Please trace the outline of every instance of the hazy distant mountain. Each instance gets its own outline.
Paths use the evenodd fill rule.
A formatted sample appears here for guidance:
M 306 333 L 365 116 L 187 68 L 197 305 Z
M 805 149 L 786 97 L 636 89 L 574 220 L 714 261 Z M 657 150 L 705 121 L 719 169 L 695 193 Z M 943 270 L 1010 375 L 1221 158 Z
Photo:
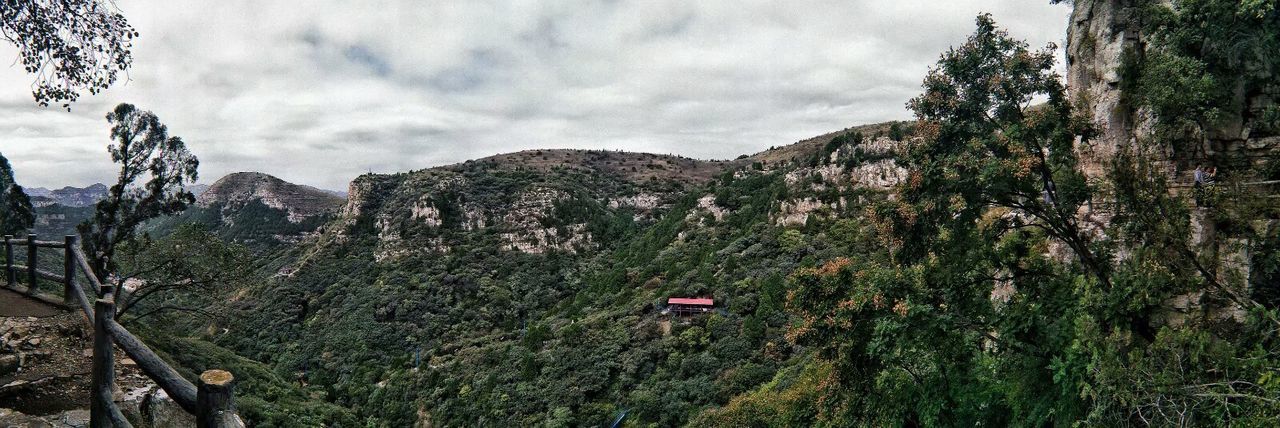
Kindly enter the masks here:
M 106 197 L 109 189 L 107 186 L 101 183 L 96 183 L 84 188 L 80 188 L 69 186 L 54 190 L 39 187 L 35 188 L 25 188 L 25 192 L 32 198 L 42 197 L 47 198 L 57 204 L 70 207 L 85 207 L 94 205 L 100 200 Z
M 49 189 L 41 187 L 25 187 L 24 191 L 30 198 L 45 197 L 50 197 L 52 193 Z

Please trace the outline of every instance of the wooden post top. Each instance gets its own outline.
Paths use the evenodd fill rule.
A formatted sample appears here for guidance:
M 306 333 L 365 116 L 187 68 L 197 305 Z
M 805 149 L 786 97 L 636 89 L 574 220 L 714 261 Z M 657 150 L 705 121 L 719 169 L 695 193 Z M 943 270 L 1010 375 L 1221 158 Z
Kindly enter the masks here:
M 200 380 L 203 385 L 206 385 L 220 387 L 225 387 L 231 384 L 235 377 L 230 372 L 223 370 L 213 369 L 203 372 L 200 376 Z

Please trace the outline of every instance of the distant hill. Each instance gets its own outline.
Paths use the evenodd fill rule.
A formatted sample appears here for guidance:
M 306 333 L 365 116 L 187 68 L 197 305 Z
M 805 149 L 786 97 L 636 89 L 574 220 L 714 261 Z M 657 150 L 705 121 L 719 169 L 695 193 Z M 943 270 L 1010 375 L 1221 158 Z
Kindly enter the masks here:
M 35 202 L 35 198 L 48 198 L 40 200 L 50 202 L 69 207 L 85 207 L 92 206 L 107 196 L 109 188 L 100 182 L 95 184 L 82 188 L 67 186 L 60 189 L 52 190 L 44 188 L 26 188 L 25 191 Z
M 93 217 L 95 204 L 106 197 L 109 189 L 105 184 L 97 183 L 83 188 L 68 186 L 54 190 L 38 187 L 24 189 L 30 198 L 35 210 L 36 217 L 32 232 L 46 239 L 55 239 L 62 236 L 77 234 L 76 226 Z
M 149 233 L 163 234 L 183 224 L 199 222 L 225 239 L 247 244 L 252 247 L 263 248 L 286 242 L 294 242 L 317 229 L 327 217 L 343 205 L 343 199 L 329 192 L 312 187 L 290 183 L 270 175 L 254 172 L 241 172 L 227 175 L 205 189 L 195 186 L 189 189 L 194 193 L 200 189 L 195 205 L 179 215 L 157 220 L 143 230 Z
M 227 175 L 210 186 L 197 197 L 197 205 L 206 208 L 218 205 L 231 208 L 239 208 L 254 201 L 258 201 L 272 208 L 287 212 L 291 221 L 298 221 L 323 214 L 342 205 L 343 199 L 328 192 L 312 187 L 290 183 L 270 175 L 256 172 L 240 172 Z
M 502 248 L 537 254 L 554 250 L 572 252 L 594 248 L 615 238 L 621 227 L 631 228 L 631 223 L 647 224 L 678 201 L 688 189 L 703 185 L 725 171 L 731 162 L 699 160 L 676 156 L 629 152 L 561 149 L 524 151 L 407 173 L 363 175 L 352 182 L 347 203 L 338 218 L 343 226 L 339 237 L 377 237 L 376 252 L 378 258 L 395 258 L 473 246 Z
M 194 184 L 186 186 L 186 190 L 187 190 L 197 197 L 203 194 L 206 190 L 210 188 L 210 186 L 205 184 Z
M 44 239 L 60 239 L 61 236 L 78 234 L 75 226 L 93 217 L 95 209 L 92 205 L 86 206 L 69 206 L 56 203 L 52 198 L 41 196 L 31 198 L 37 215 L 32 232 L 38 234 Z

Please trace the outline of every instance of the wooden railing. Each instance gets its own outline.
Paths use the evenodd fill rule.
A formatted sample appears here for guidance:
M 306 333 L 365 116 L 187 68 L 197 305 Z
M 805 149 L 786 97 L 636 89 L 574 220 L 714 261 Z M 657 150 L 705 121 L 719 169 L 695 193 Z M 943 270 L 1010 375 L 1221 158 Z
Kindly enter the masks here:
M 131 427 L 113 399 L 115 372 L 113 347 L 118 346 L 135 362 L 137 366 L 187 412 L 195 416 L 199 428 L 218 428 L 245 427 L 234 406 L 233 376 L 224 370 L 209 370 L 200 375 L 198 386 L 184 378 L 134 335 L 115 320 L 115 298 L 117 291 L 114 284 L 101 282 L 93 272 L 75 236 L 66 236 L 63 241 L 39 241 L 34 233 L 23 240 L 15 240 L 13 236 L 4 236 L 6 286 L 16 291 L 24 292 L 31 297 L 70 308 L 78 306 L 93 326 L 92 382 L 90 411 L 92 427 Z M 40 269 L 37 250 L 41 248 L 63 249 L 62 275 Z M 40 295 L 38 283 L 41 279 L 62 284 L 62 300 Z M 97 298 L 91 306 L 82 286 L 75 278 L 77 269 Z M 15 246 L 26 246 L 26 266 L 14 264 Z M 27 286 L 23 291 L 18 285 L 19 270 L 24 272 Z

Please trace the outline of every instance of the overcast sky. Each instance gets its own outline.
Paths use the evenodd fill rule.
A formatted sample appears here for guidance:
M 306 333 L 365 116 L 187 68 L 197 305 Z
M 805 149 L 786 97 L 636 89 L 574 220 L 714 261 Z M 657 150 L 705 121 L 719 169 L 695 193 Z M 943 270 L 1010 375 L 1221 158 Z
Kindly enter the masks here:
M 922 76 L 944 50 L 965 40 L 979 12 L 990 12 L 1010 33 L 1035 45 L 1063 44 L 1069 6 L 1050 6 L 1048 0 L 965 0 L 699 1 L 609 0 L 570 2 L 494 1 L 223 1 L 117 0 L 119 7 L 140 33 L 129 78 L 101 95 L 84 97 L 70 112 L 33 104 L 29 77 L 16 65 L 0 66 L 0 151 L 13 162 L 21 185 L 57 187 L 110 181 L 114 174 L 105 150 L 109 130 L 103 115 L 118 102 L 130 102 L 153 112 L 201 158 L 201 182 L 209 183 L 232 171 L 262 171 L 298 183 L 342 190 L 360 173 L 407 171 L 529 148 L 621 149 L 714 159 L 729 158 L 850 126 L 911 117 L 903 103 L 918 93 Z M 16 50 L 4 44 L 0 58 L 16 58 Z

